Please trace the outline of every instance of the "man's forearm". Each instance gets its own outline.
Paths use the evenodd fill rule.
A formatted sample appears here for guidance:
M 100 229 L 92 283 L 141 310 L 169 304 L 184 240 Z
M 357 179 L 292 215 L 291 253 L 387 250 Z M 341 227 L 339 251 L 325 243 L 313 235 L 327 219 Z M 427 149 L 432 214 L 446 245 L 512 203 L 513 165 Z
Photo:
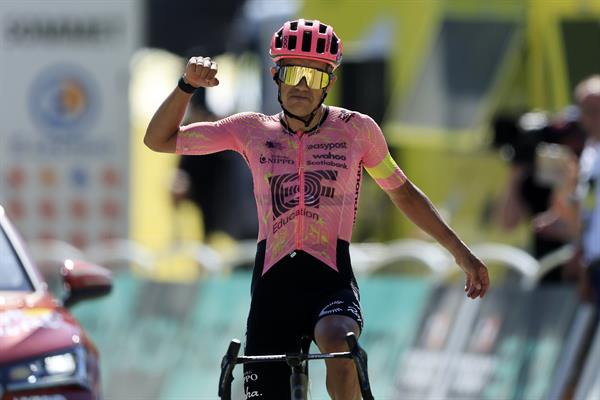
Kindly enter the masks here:
M 151 149 L 155 151 L 171 153 L 175 151 L 176 137 L 181 122 L 185 113 L 191 94 L 186 93 L 176 87 L 171 94 L 165 99 L 153 116 L 148 126 L 144 139 L 144 143 Z
M 455 233 L 443 220 L 429 199 L 415 186 L 409 180 L 403 185 L 397 189 L 387 192 L 395 205 L 416 225 L 435 239 L 457 258 L 468 255 L 469 251 L 465 244 L 461 241 Z
M 489 288 L 489 279 L 487 268 L 458 237 L 454 232 L 443 220 L 433 205 L 423 193 L 408 180 L 401 187 L 387 192 L 394 203 L 411 221 L 433 237 L 453 255 L 458 266 L 464 271 L 466 276 L 465 291 L 469 298 L 483 297 Z

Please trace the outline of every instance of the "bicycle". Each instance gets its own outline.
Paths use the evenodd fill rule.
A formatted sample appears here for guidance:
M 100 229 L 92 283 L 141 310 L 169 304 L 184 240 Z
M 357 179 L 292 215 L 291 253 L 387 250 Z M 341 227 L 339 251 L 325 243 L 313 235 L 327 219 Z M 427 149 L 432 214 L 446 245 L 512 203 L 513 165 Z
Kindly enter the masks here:
M 308 392 L 308 378 L 307 369 L 309 360 L 342 358 L 353 359 L 357 369 L 359 383 L 363 400 L 374 400 L 370 386 L 367 368 L 367 353 L 360 347 L 354 334 L 350 331 L 346 336 L 349 352 L 322 353 L 312 354 L 307 353 L 302 350 L 298 353 L 291 353 L 279 355 L 238 356 L 241 344 L 239 340 L 233 339 L 230 343 L 227 352 L 222 360 L 218 395 L 221 400 L 231 400 L 231 385 L 233 381 L 233 372 L 235 365 L 239 364 L 263 362 L 285 362 L 291 367 L 292 371 L 290 378 L 291 400 L 307 400 Z

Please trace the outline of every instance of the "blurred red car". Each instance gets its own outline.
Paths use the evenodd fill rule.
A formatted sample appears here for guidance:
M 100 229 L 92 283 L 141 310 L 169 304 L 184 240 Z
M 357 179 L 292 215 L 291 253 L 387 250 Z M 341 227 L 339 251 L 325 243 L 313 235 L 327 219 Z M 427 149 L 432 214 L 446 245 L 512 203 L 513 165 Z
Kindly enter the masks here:
M 66 260 L 60 271 L 64 285 L 65 297 L 59 300 L 50 291 L 40 271 L 28 256 L 23 242 L 0 206 L 0 400 L 51 400 L 100 399 L 99 357 L 97 349 L 67 308 L 81 300 L 98 297 L 109 293 L 112 287 L 111 273 L 104 268 L 83 262 Z

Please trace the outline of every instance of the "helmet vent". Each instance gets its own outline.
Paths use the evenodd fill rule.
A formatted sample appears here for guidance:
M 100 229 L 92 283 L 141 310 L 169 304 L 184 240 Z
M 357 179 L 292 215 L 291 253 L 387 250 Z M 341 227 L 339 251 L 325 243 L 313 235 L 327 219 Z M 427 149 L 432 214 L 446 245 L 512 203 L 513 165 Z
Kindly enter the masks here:
M 297 42 L 297 36 L 293 35 L 292 35 L 289 36 L 288 49 L 291 50 L 295 50 Z
M 282 46 L 282 35 L 283 31 L 281 28 L 277 33 L 275 37 L 275 48 L 280 49 Z
M 313 22 L 311 21 L 305 21 L 305 26 L 313 26 Z
M 324 53 L 325 49 L 325 39 L 323 38 L 319 38 L 317 41 L 316 52 L 319 53 Z
M 319 33 L 321 34 L 325 34 L 327 29 L 327 26 L 323 24 L 320 24 L 319 29 Z
M 330 52 L 333 54 L 337 54 L 338 52 L 338 44 L 339 40 L 336 35 L 333 35 L 332 41 L 331 43 Z
M 290 30 L 295 31 L 297 30 L 298 21 L 294 21 L 290 23 Z
M 302 51 L 306 52 L 310 52 L 311 48 L 312 38 L 312 31 L 305 31 L 303 32 L 302 45 Z

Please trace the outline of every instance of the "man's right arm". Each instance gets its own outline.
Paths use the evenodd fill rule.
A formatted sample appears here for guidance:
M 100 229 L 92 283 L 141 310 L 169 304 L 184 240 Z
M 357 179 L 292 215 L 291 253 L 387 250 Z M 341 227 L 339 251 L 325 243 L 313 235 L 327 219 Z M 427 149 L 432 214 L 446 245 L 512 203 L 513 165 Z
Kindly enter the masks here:
M 175 153 L 176 147 L 177 135 L 179 131 L 179 127 L 184 115 L 190 98 L 192 94 L 188 93 L 177 87 L 173 91 L 163 102 L 153 116 L 147 128 L 144 138 L 144 143 L 151 149 L 158 152 Z M 195 87 L 212 87 L 218 85 L 219 81 L 215 76 L 217 72 L 217 64 L 209 58 L 193 57 L 187 63 L 184 75 L 185 82 Z

